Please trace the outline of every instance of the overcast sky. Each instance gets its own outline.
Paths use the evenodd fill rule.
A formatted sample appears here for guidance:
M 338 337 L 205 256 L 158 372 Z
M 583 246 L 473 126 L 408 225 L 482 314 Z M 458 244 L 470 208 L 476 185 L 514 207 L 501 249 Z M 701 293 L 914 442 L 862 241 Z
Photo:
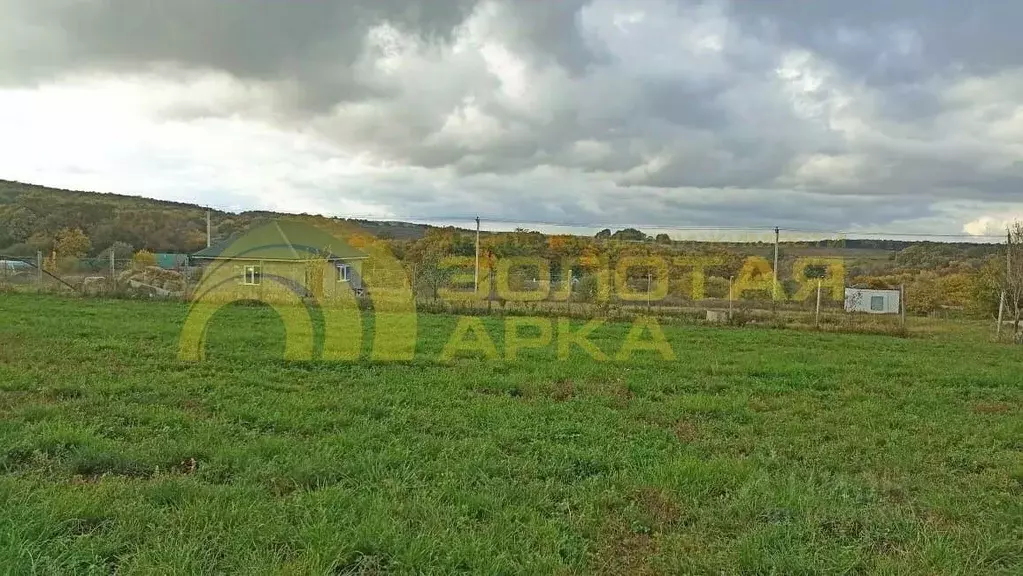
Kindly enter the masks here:
M 264 209 L 363 217 L 444 221 L 477 215 L 502 224 L 565 223 L 585 229 L 626 226 L 761 228 L 951 234 L 1001 234 L 1007 221 L 1023 214 L 1023 3 L 1006 0 L 747 0 L 725 1 L 663 0 L 0 0 L 0 178 L 78 189 L 115 192 L 200 203 L 228 209 Z

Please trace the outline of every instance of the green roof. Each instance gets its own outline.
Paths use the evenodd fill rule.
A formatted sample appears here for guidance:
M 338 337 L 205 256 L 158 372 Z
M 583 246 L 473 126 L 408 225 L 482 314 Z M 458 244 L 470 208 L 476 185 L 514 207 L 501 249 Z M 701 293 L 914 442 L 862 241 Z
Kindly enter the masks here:
M 233 235 L 226 240 L 193 254 L 192 258 L 207 259 L 284 260 L 304 261 L 319 257 L 344 260 L 368 258 L 367 254 L 351 246 L 341 239 L 316 226 L 302 222 L 287 220 L 277 220 Z
M 187 265 L 189 256 L 188 254 L 178 253 L 157 253 L 155 255 L 157 266 L 167 269 L 179 267 Z

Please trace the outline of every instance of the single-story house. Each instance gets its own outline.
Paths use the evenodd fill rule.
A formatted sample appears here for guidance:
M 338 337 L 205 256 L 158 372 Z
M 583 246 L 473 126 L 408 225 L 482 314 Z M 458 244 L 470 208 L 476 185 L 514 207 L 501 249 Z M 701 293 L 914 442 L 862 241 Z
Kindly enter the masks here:
M 361 270 L 368 255 L 319 227 L 302 222 L 282 219 L 254 227 L 191 255 L 192 264 L 205 268 L 200 291 L 219 285 L 232 285 L 233 295 L 248 296 L 264 301 L 273 299 L 274 294 L 285 290 L 301 297 L 312 297 L 328 301 L 352 292 L 360 296 L 363 290 Z
M 901 290 L 871 289 L 867 288 L 847 287 L 845 291 L 845 312 L 859 312 L 877 314 L 897 314 L 901 312 L 900 304 Z

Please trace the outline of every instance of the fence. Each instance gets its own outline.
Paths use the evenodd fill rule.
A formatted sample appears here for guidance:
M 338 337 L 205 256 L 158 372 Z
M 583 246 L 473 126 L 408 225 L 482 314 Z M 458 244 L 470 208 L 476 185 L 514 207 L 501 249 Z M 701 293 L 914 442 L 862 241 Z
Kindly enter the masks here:
M 142 297 L 187 298 L 201 275 L 201 270 L 195 267 L 183 266 L 167 269 L 156 266 L 140 266 L 131 259 L 89 258 L 68 258 L 55 260 L 38 255 L 34 258 L 0 255 L 0 288 L 19 291 L 58 293 L 65 292 L 89 295 Z
M 901 334 L 952 332 L 976 338 L 994 338 L 997 325 L 991 310 L 944 304 L 919 288 L 917 277 L 900 272 L 900 259 L 908 256 L 898 250 L 846 247 L 839 244 L 824 246 L 781 245 L 774 271 L 774 245 L 762 243 L 728 244 L 732 260 L 710 262 L 697 271 L 691 246 L 654 246 L 651 253 L 632 256 L 639 258 L 664 258 L 664 264 L 635 265 L 623 273 L 619 266 L 622 253 L 610 258 L 600 255 L 604 267 L 552 262 L 547 271 L 528 266 L 510 267 L 499 277 L 498 267 L 481 260 L 477 291 L 472 257 L 461 256 L 462 267 L 446 265 L 444 256 L 402 260 L 402 269 L 384 271 L 368 260 L 365 275 L 386 286 L 406 282 L 423 312 L 562 315 L 580 318 L 624 318 L 649 314 L 670 322 L 781 326 L 796 328 Z M 134 265 L 131 259 L 66 259 L 53 262 L 39 255 L 29 258 L 0 255 L 0 289 L 131 297 L 188 299 L 201 279 L 202 268 L 183 266 L 168 270 Z M 852 278 L 868 274 L 889 275 L 904 291 L 896 314 L 847 313 L 843 291 Z M 816 282 L 801 272 L 828 259 L 843 263 L 841 277 L 822 280 L 819 298 Z M 1013 339 L 1013 330 L 1002 328 L 1002 340 Z
M 735 325 L 766 326 L 902 334 L 915 326 L 917 332 L 930 332 L 942 328 L 930 319 L 913 316 L 910 323 L 904 314 L 884 315 L 847 313 L 845 298 L 836 298 L 833 290 L 822 285 L 819 301 L 815 287 L 804 299 L 774 298 L 770 291 L 752 290 L 738 294 L 725 279 L 723 285 L 706 277 L 702 296 L 692 294 L 692 279 L 688 277 L 667 278 L 658 290 L 658 282 L 650 276 L 626 277 L 620 286 L 612 274 L 599 279 L 599 274 L 581 273 L 569 279 L 554 278 L 546 282 L 526 272 L 511 272 L 498 284 L 489 270 L 483 269 L 479 292 L 474 289 L 474 282 L 455 282 L 444 270 L 406 262 L 406 269 L 419 310 L 431 312 L 466 314 L 551 315 L 581 318 L 627 319 L 640 315 L 654 316 L 666 322 L 681 323 L 714 323 Z M 602 292 L 598 286 L 602 281 L 607 287 Z
M 825 251 L 819 250 L 806 255 L 810 261 L 837 260 L 843 263 L 847 274 L 819 282 L 811 278 L 795 278 L 799 257 L 780 258 L 777 284 L 770 268 L 753 283 L 755 289 L 738 285 L 748 270 L 732 270 L 728 277 L 707 273 L 695 282 L 702 289 L 693 291 L 693 274 L 674 266 L 661 267 L 667 276 L 661 283 L 640 267 L 635 274 L 618 275 L 613 267 L 600 272 L 582 270 L 569 275 L 552 274 L 549 281 L 539 279 L 534 271 L 513 270 L 494 283 L 491 269 L 480 267 L 479 291 L 475 291 L 474 271 L 471 265 L 453 274 L 450 268 L 435 263 L 405 262 L 405 271 L 421 311 L 463 314 L 556 315 L 584 318 L 598 317 L 627 319 L 639 315 L 653 315 L 666 322 L 727 324 L 735 326 L 761 326 L 903 335 L 953 334 L 974 339 L 995 339 L 996 321 L 988 312 L 960 306 L 934 305 L 931 295 L 914 294 L 910 281 L 893 286 L 900 291 L 896 309 L 881 313 L 850 311 L 845 293 L 850 266 L 862 268 L 871 266 L 863 251 L 850 252 L 838 247 Z M 873 254 L 875 260 L 894 260 L 894 254 Z M 534 292 L 529 298 L 509 296 L 508 292 Z M 1002 341 L 1012 340 L 1011 330 L 1002 330 Z M 764 258 L 753 252 L 750 259 Z M 603 282 L 606 287 L 602 293 L 598 286 Z

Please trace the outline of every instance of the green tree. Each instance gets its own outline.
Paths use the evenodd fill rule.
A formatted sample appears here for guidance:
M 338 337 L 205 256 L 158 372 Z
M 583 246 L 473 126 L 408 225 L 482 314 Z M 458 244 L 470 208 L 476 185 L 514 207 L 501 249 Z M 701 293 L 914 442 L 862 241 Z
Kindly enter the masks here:
M 0 207 L 0 247 L 15 244 L 24 243 L 33 233 L 37 225 L 38 219 L 32 211 L 22 207 L 15 206 L 11 207 Z
M 993 319 L 997 316 L 1002 287 L 1002 279 L 1004 275 L 1005 267 L 1004 257 L 990 256 L 974 274 L 971 286 L 969 309 L 974 313 Z
M 631 241 L 644 241 L 648 239 L 648 236 L 643 232 L 633 228 L 625 228 L 627 229 L 620 230 L 614 233 L 611 237 L 616 240 Z

